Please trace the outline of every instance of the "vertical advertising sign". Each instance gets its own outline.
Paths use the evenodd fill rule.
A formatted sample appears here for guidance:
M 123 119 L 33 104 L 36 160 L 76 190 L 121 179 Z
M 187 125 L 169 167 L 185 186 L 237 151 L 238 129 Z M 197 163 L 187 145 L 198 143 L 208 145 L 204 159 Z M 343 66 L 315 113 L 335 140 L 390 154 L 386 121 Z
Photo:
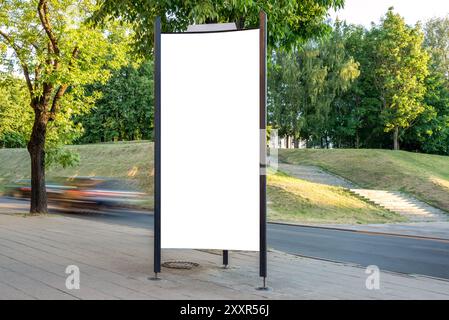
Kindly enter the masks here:
M 159 18 L 155 27 L 155 227 L 155 273 L 160 272 L 160 250 L 173 248 L 263 251 L 261 258 L 266 256 L 265 218 L 266 214 L 265 183 L 265 99 L 266 93 L 265 60 L 266 44 L 265 23 L 263 29 L 207 31 L 176 33 L 161 33 Z

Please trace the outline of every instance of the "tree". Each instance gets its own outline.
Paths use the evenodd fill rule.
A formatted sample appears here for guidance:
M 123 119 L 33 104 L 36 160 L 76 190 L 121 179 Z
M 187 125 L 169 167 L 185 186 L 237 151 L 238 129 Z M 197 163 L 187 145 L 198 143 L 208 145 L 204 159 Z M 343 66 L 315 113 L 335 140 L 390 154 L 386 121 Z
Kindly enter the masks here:
M 430 76 L 426 79 L 426 88 L 425 103 L 427 106 L 423 113 L 418 116 L 413 127 L 404 137 L 404 145 L 410 150 L 414 150 L 429 153 L 449 155 L 449 90 L 448 81 L 438 73 L 432 72 Z
M 430 67 L 431 71 L 435 72 L 441 75 L 446 79 L 449 80 L 449 16 L 444 18 L 435 18 L 431 19 L 427 22 L 425 26 L 425 30 L 424 47 L 428 49 L 430 53 L 431 57 L 430 61 Z
M 300 1 L 292 0 L 277 1 L 219 0 L 188 1 L 182 0 L 165 0 L 157 1 L 135 0 L 102 0 L 100 9 L 92 19 L 98 23 L 113 18 L 120 18 L 134 24 L 137 51 L 147 56 L 151 54 L 153 37 L 153 22 L 157 16 L 161 17 L 163 31 L 184 31 L 190 23 L 212 23 L 235 22 L 240 29 L 259 26 L 259 11 L 264 10 L 268 16 L 268 43 L 271 48 L 289 48 L 312 37 L 319 37 L 330 31 L 330 27 L 323 22 L 330 8 L 338 9 L 343 6 L 345 0 L 304 0 Z
M 128 65 L 114 72 L 106 84 L 98 83 L 89 86 L 88 91 L 98 91 L 102 93 L 102 97 L 96 101 L 91 113 L 79 116 L 77 122 L 81 124 L 84 130 L 83 134 L 78 141 L 84 143 L 101 142 L 119 140 L 129 140 L 152 139 L 153 111 L 153 90 L 151 89 L 153 85 L 153 63 L 149 61 L 138 66 Z
M 415 124 L 411 131 L 404 138 L 407 148 L 426 152 L 449 155 L 449 17 L 444 18 L 435 18 L 428 21 L 425 26 L 425 34 L 424 45 L 430 54 L 429 67 L 430 74 L 426 80 L 426 86 L 425 103 L 428 107 L 416 120 Z
M 283 70 L 283 82 L 285 86 L 284 104 L 287 106 L 286 110 L 291 122 L 291 130 L 290 134 L 293 136 L 296 146 L 300 136 L 310 141 L 321 137 L 321 130 L 327 116 L 328 106 L 322 103 L 321 97 L 325 95 L 328 73 L 327 68 L 320 56 L 320 49 L 314 41 L 305 44 L 289 53 L 285 53 L 285 58 L 279 60 Z
M 336 21 L 333 32 L 321 42 L 320 56 L 327 71 L 327 76 L 324 94 L 319 95 L 319 103 L 323 111 L 321 119 L 316 122 L 320 124 L 315 136 L 320 136 L 321 144 L 329 147 L 330 140 L 335 135 L 336 129 L 339 125 L 338 122 L 342 120 L 342 114 L 339 109 L 337 98 L 346 92 L 351 86 L 354 81 L 360 76 L 359 64 L 348 52 L 346 48 L 346 43 L 345 24 L 339 21 Z
M 47 212 L 47 199 L 45 183 L 45 159 L 47 134 L 50 128 L 55 132 L 66 132 L 65 138 L 70 137 L 73 124 L 70 119 L 73 115 L 88 109 L 95 97 L 84 97 L 83 86 L 96 81 L 105 81 L 109 76 L 109 68 L 117 68 L 123 63 L 127 46 L 125 31 L 111 24 L 102 29 L 95 29 L 85 22 L 98 7 L 95 1 L 87 0 L 9 0 L 0 2 L 0 38 L 2 45 L 2 65 L 11 69 L 18 65 L 23 74 L 29 94 L 29 105 L 34 113 L 33 127 L 27 147 L 31 160 L 31 196 L 30 213 Z
M 358 63 L 345 52 L 345 42 L 340 23 L 337 23 L 331 35 L 321 40 L 312 40 L 298 47 L 290 52 L 280 51 L 273 55 L 273 60 L 271 64 L 268 95 L 269 119 L 281 136 L 292 136 L 297 147 L 299 137 L 308 140 L 310 145 L 318 143 L 323 146 L 328 146 L 334 120 L 332 118 L 332 108 L 336 97 L 347 90 L 352 82 L 359 74 Z
M 379 98 L 379 93 L 373 83 L 373 77 L 377 62 L 374 58 L 374 54 L 376 46 L 376 42 L 368 41 L 368 31 L 362 26 L 349 25 L 343 24 L 342 29 L 346 54 L 354 59 L 359 65 L 360 74 L 351 84 L 347 91 L 338 95 L 333 103 L 331 119 L 333 119 L 333 123 L 331 127 L 331 136 L 336 147 L 353 147 L 357 148 L 364 147 L 383 147 L 383 142 L 385 134 L 380 116 L 381 104 Z
M 285 82 L 285 77 L 284 73 L 287 66 L 292 60 L 286 52 L 279 51 L 273 53 L 268 65 L 269 67 L 268 73 L 270 75 L 267 80 L 268 88 L 267 103 L 268 123 L 277 130 L 279 136 L 288 138 L 294 135 L 293 123 L 295 122 L 295 116 L 293 112 L 292 99 L 286 99 L 286 97 L 289 93 L 290 87 Z M 289 144 L 287 140 L 287 145 Z
M 400 15 L 393 12 L 393 8 L 390 8 L 379 26 L 373 26 L 366 39 L 373 43 L 373 60 L 376 65 L 373 71 L 373 83 L 379 93 L 379 98 L 382 104 L 381 115 L 384 125 L 385 132 L 393 132 L 393 141 L 394 151 L 399 149 L 400 130 L 409 128 L 413 122 L 425 109 L 423 101 L 426 89 L 425 80 L 428 74 L 427 64 L 429 57 L 422 45 L 424 37 L 419 24 L 414 27 L 407 26 Z

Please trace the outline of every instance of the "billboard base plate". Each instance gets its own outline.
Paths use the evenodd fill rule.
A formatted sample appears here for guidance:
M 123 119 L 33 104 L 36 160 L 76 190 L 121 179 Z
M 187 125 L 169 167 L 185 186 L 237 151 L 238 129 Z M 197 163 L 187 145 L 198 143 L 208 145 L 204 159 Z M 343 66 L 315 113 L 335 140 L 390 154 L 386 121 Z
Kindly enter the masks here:
M 162 279 L 160 278 L 159 278 L 157 273 L 155 273 L 154 277 L 149 277 L 148 280 L 154 281 L 158 281 Z
M 257 287 L 256 290 L 263 291 L 268 291 L 272 290 L 270 288 L 266 286 L 266 277 L 263 277 L 263 285 L 261 287 Z
M 256 290 L 261 291 L 271 291 L 273 290 L 269 287 L 257 287 Z

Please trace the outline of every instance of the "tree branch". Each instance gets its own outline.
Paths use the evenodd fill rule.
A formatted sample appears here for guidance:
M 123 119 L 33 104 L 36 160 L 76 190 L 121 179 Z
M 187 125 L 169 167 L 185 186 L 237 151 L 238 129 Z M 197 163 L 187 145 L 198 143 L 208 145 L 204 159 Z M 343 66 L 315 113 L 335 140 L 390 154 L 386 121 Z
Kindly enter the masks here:
M 54 53 L 58 56 L 59 56 L 60 52 L 57 39 L 54 33 L 53 32 L 52 26 L 49 20 L 49 18 L 48 5 L 47 0 L 40 0 L 38 6 L 38 11 L 41 22 L 47 35 L 50 40 L 52 47 Z
M 12 46 L 14 50 L 18 49 L 18 48 L 13 42 L 9 35 L 4 32 L 1 29 L 0 31 L 0 35 Z
M 23 70 L 27 85 L 28 89 L 30 93 L 31 97 L 33 97 L 34 93 L 33 86 L 30 77 L 28 66 L 22 63 L 21 65 Z
M 38 91 L 38 87 L 41 76 L 42 68 L 42 64 L 40 63 L 35 67 L 34 72 L 34 90 Z
M 55 95 L 53 100 L 52 105 L 50 112 L 49 121 L 53 121 L 55 119 L 56 115 L 59 110 L 60 101 L 65 93 L 68 87 L 68 85 L 66 84 L 60 85 Z
M 52 106 L 50 110 L 49 122 L 54 120 L 56 115 L 59 110 L 60 102 L 62 98 L 69 86 L 68 84 L 62 84 L 64 85 L 60 85 L 53 99 Z M 72 53 L 71 59 L 69 63 L 69 69 L 72 69 L 74 61 L 77 59 L 79 52 L 79 48 L 75 47 Z
M 20 62 L 26 80 L 27 86 L 31 96 L 33 96 L 34 92 L 32 83 L 30 77 L 29 69 L 21 55 L 20 50 L 22 49 L 16 45 L 9 35 L 4 32 L 0 30 L 0 34 L 9 44 L 12 48 L 16 54 Z

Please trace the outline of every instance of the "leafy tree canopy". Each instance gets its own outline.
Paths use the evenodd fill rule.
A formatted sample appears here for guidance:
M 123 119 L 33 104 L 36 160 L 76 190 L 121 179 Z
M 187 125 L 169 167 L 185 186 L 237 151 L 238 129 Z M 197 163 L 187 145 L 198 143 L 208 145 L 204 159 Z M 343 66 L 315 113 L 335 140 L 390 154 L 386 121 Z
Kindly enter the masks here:
M 333 115 L 332 110 L 336 97 L 349 89 L 352 83 L 360 74 L 359 65 L 345 50 L 345 40 L 341 24 L 337 23 L 333 32 L 328 36 L 319 41 L 311 40 L 289 52 L 277 52 L 273 54 L 270 73 L 268 101 L 270 122 L 278 129 L 281 136 L 290 135 L 296 140 L 300 138 L 308 140 L 318 140 L 329 135 Z
M 427 106 L 426 110 L 418 117 L 411 131 L 404 138 L 406 145 L 409 149 L 422 151 L 432 153 L 444 154 L 449 155 L 449 17 L 444 18 L 434 18 L 427 22 L 424 29 L 425 33 L 424 45 L 430 54 L 429 67 L 430 74 L 426 80 L 426 87 L 425 102 Z
M 31 108 L 24 107 L 29 103 L 29 93 L 27 89 L 25 81 L 11 76 L 0 76 L 0 147 L 14 148 L 19 147 L 26 147 L 26 144 L 29 138 L 33 121 L 33 113 Z
M 428 69 L 427 65 L 429 57 L 423 46 L 424 35 L 419 24 L 413 28 L 406 25 L 404 19 L 390 8 L 380 25 L 372 29 L 367 39 L 373 43 L 374 57 L 376 63 L 374 72 L 375 80 L 374 84 L 379 91 L 381 100 L 383 104 L 382 114 L 386 132 L 401 128 L 408 128 L 420 113 L 424 112 L 423 98 L 426 90 L 424 82 L 428 74 Z
M 102 93 L 102 97 L 96 101 L 91 113 L 85 114 L 77 117 L 77 122 L 81 124 L 84 130 L 83 135 L 77 141 L 81 143 L 89 143 L 113 141 L 151 139 L 152 135 L 153 113 L 153 63 L 149 61 L 139 66 L 131 64 L 113 72 L 112 76 L 106 84 L 98 83 L 89 86 L 87 91 L 92 92 L 98 91 Z
M 99 7 L 94 0 L 77 1 L 73 0 L 34 0 L 30 1 L 20 0 L 8 0 L 0 2 L 0 65 L 11 74 L 23 74 L 23 82 L 28 90 L 27 94 L 22 92 L 21 101 L 15 99 L 14 108 L 9 108 L 10 112 L 14 109 L 17 116 L 27 115 L 33 110 L 42 117 L 45 123 L 48 123 L 46 141 L 47 157 L 52 152 L 62 155 L 61 151 L 56 152 L 56 149 L 65 144 L 69 143 L 81 133 L 81 127 L 72 123 L 73 116 L 87 112 L 99 95 L 95 92 L 89 95 L 84 92 L 85 85 L 98 81 L 105 82 L 110 76 L 110 70 L 120 67 L 126 60 L 126 55 L 129 45 L 127 30 L 116 23 L 110 23 L 102 28 L 94 28 L 86 22 Z M 22 129 L 27 131 L 27 137 L 31 135 L 31 128 L 27 127 Z M 63 155 L 62 162 L 66 163 L 67 155 Z M 59 158 L 52 155 L 51 159 L 55 161 Z
M 128 30 L 112 21 L 96 29 L 87 21 L 99 7 L 96 0 L 2 0 L 0 4 L 0 67 L 12 73 L 22 72 L 29 94 L 29 102 L 22 107 L 32 109 L 34 113 L 33 125 L 27 146 L 31 161 L 31 213 L 47 212 L 47 200 L 45 182 L 46 151 L 71 141 L 78 130 L 71 120 L 73 116 L 88 111 L 97 95 L 86 96 L 84 92 L 85 85 L 98 81 L 105 81 L 109 78 L 111 69 L 119 68 L 126 60 L 128 45 L 127 38 Z M 47 159 L 47 164 L 59 158 L 64 166 L 68 164 L 74 159 L 65 152 L 57 151 Z
M 164 0 L 158 1 L 136 0 L 102 0 L 100 8 L 93 19 L 98 22 L 120 17 L 123 21 L 134 23 L 135 29 L 135 36 L 137 51 L 147 56 L 151 53 L 153 37 L 153 23 L 157 15 L 161 17 L 163 31 L 184 31 L 189 24 L 236 22 L 238 28 L 250 28 L 259 26 L 259 13 L 262 9 L 268 14 L 268 42 L 271 47 L 280 48 L 290 48 L 294 45 L 312 37 L 320 37 L 331 29 L 323 21 L 330 8 L 341 8 L 345 0 L 284 0 L 280 1 L 272 0 L 265 1 L 255 0 L 206 0 L 202 1 L 188 0 Z

